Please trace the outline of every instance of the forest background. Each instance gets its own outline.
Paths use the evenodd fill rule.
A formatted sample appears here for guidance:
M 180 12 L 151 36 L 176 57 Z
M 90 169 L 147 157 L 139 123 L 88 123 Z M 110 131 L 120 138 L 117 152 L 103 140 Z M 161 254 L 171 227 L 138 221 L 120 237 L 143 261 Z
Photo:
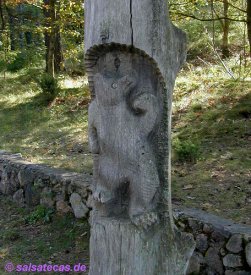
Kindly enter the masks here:
M 187 61 L 177 79 L 174 95 L 173 114 L 173 202 L 178 205 L 197 207 L 243 223 L 251 224 L 251 183 L 250 176 L 251 158 L 250 154 L 251 138 L 251 67 L 250 63 L 251 49 L 251 0 L 169 0 L 170 15 L 173 23 L 185 31 L 188 38 L 188 50 Z M 87 110 L 90 99 L 84 63 L 84 2 L 77 0 L 0 0 L 0 149 L 15 153 L 20 152 L 24 158 L 35 163 L 41 163 L 74 171 L 92 173 L 92 158 L 88 149 L 87 124 Z

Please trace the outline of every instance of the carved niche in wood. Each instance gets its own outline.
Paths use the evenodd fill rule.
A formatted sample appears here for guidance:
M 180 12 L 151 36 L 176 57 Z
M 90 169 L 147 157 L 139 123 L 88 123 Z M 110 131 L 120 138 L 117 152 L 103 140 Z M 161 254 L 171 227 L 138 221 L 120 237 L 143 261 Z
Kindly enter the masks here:
M 130 217 L 133 223 L 147 227 L 158 221 L 158 208 L 161 198 L 162 186 L 160 182 L 159 151 L 159 134 L 161 130 L 164 109 L 163 88 L 155 69 L 150 60 L 136 53 L 117 50 L 104 53 L 97 60 L 93 69 L 93 100 L 89 107 L 89 142 L 94 161 L 93 196 L 95 200 L 95 209 L 102 215 L 120 218 Z

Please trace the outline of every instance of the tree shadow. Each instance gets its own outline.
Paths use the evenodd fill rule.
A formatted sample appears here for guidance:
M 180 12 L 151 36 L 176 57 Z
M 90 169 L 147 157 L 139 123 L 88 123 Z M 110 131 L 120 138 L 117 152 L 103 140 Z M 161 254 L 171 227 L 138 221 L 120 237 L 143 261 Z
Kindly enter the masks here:
M 239 129 L 239 137 L 248 132 L 248 126 L 251 122 L 251 92 L 237 98 L 233 98 L 225 96 L 224 95 L 214 101 L 206 107 L 201 104 L 195 104 L 191 106 L 184 112 L 178 112 L 174 116 L 174 126 L 182 120 L 182 127 L 179 128 L 179 135 L 181 139 L 192 138 L 196 139 L 221 138 L 227 134 L 226 138 L 231 138 L 234 136 L 238 136 L 237 130 Z

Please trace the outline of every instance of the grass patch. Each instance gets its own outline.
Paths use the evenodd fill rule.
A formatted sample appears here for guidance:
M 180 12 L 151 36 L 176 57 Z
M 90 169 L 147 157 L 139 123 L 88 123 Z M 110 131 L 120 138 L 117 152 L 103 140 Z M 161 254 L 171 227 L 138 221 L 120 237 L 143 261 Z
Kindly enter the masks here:
M 35 224 L 40 221 L 44 223 L 46 223 L 50 222 L 52 218 L 52 213 L 53 215 L 54 211 L 55 210 L 47 208 L 41 205 L 40 205 L 36 207 L 33 212 L 32 212 L 28 215 L 25 218 L 25 222 L 28 224 Z
M 15 264 L 25 263 L 29 264 L 30 262 L 37 264 L 47 263 L 50 261 L 55 264 L 63 264 L 68 263 L 72 265 L 81 262 L 88 265 L 89 259 L 88 251 L 89 243 L 89 226 L 87 221 L 81 220 L 76 220 L 72 214 L 62 216 L 54 214 L 52 217 L 50 222 L 44 223 L 39 219 L 29 225 L 25 221 L 28 215 L 31 217 L 35 213 L 39 213 L 37 209 L 30 210 L 23 208 L 21 213 L 15 204 L 0 195 L 0 270 L 4 270 L 4 264 L 11 261 Z M 8 211 L 8 215 L 6 215 L 6 211 Z M 39 215 L 40 218 L 44 215 Z
M 8 74 L 5 80 L 1 78 L 0 85 L 0 120 L 1 126 L 0 145 L 0 149 L 12 152 L 21 152 L 26 159 L 37 163 L 44 163 L 56 167 L 60 167 L 81 172 L 85 170 L 91 171 L 92 163 L 91 157 L 88 152 L 87 137 L 87 108 L 89 100 L 89 92 L 87 86 L 82 84 L 82 79 L 79 79 L 81 86 L 77 88 L 72 88 L 67 81 L 68 87 L 63 86 L 65 78 L 61 77 L 62 89 L 60 93 L 49 107 L 44 105 L 44 100 L 41 89 L 37 83 L 37 78 L 33 78 L 27 77 L 27 71 L 22 71 L 22 73 L 16 74 Z M 78 81 L 72 79 L 73 85 Z M 23 83 L 24 79 L 27 81 L 25 85 Z M 38 71 L 36 75 L 40 75 Z
M 250 215 L 244 213 L 251 213 L 250 205 L 251 195 L 248 180 L 250 176 L 251 117 L 251 79 L 247 77 L 251 69 L 251 65 L 247 64 L 246 70 L 242 75 L 237 76 L 235 56 L 231 59 L 225 60 L 226 64 L 235 74 L 236 80 L 230 79 L 221 65 L 209 63 L 200 67 L 188 63 L 177 79 L 174 95 L 173 110 L 173 137 L 174 141 L 173 170 L 173 191 L 174 201 L 183 205 L 201 208 L 244 223 L 251 224 Z M 92 159 L 88 147 L 87 126 L 87 110 L 90 97 L 88 89 L 86 85 L 87 79 L 82 77 L 74 78 L 59 76 L 60 92 L 53 102 L 48 106 L 43 105 L 42 91 L 37 83 L 42 71 L 38 69 L 30 68 L 13 74 L 7 73 L 5 78 L 0 80 L 0 121 L 1 125 L 0 150 L 6 150 L 12 152 L 21 152 L 26 159 L 36 163 L 43 163 L 53 166 L 80 172 L 92 172 Z M 236 195 L 230 190 L 235 190 L 238 185 L 245 193 Z M 238 207 L 240 215 L 238 217 L 236 208 L 240 203 Z
M 251 162 L 250 153 L 251 131 L 251 83 L 250 79 L 232 81 L 227 75 L 219 74 L 217 66 L 191 67 L 183 70 L 178 78 L 174 96 L 173 134 L 174 142 L 180 140 L 182 146 L 178 146 L 184 156 L 192 152 L 191 146 L 185 146 L 183 142 L 190 142 L 194 140 L 200 141 L 200 155 L 195 164 L 191 163 L 190 158 L 183 158 L 182 164 L 174 153 L 173 164 L 173 190 L 174 202 L 184 206 L 195 207 L 244 223 L 251 225 L 250 213 L 251 187 L 249 183 Z M 250 65 L 246 70 L 250 70 Z M 229 64 L 233 61 L 229 60 Z

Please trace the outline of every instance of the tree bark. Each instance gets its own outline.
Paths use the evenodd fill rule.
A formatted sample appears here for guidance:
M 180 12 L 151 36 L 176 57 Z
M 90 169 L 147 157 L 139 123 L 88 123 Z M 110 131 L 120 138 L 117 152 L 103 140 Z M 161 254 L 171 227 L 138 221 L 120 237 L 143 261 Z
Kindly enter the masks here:
M 5 22 L 3 10 L 3 0 L 0 0 L 0 11 L 1 25 L 1 29 L 4 30 L 5 30 Z
M 50 29 L 48 32 L 48 30 L 44 32 L 46 51 L 46 72 L 54 76 L 55 73 L 58 73 L 63 70 L 63 53 L 61 43 L 61 39 L 60 28 L 57 24 L 59 19 L 59 4 L 54 0 L 44 0 L 44 13 L 45 19 L 46 21 L 45 26 Z
M 55 73 L 54 65 L 55 39 L 55 26 L 54 26 L 56 18 L 55 9 L 55 0 L 44 0 L 45 8 L 45 12 L 46 26 L 50 29 L 48 30 L 47 30 L 45 35 L 46 57 L 46 72 L 54 77 Z
M 14 17 L 10 9 L 6 7 L 6 10 L 9 18 L 9 22 L 10 36 L 10 43 L 11 49 L 13 52 L 16 48 L 15 35 L 15 22 Z
M 18 35 L 19 45 L 20 49 L 23 49 L 25 44 L 25 37 L 24 33 L 22 29 L 22 27 L 24 23 L 24 14 L 23 16 L 24 8 L 24 4 L 20 3 L 21 4 L 18 4 L 17 8 L 17 12 L 18 16 L 17 17 L 19 30 L 18 31 Z
M 63 71 L 64 67 L 64 59 L 62 47 L 61 42 L 61 37 L 60 26 L 57 24 L 55 27 L 55 46 L 54 51 L 55 49 L 54 56 L 54 61 L 55 73 L 59 73 L 59 72 Z M 60 0 L 57 4 L 56 9 L 56 21 L 59 22 L 60 20 Z
M 179 275 L 184 275 L 190 255 L 193 244 L 192 239 L 188 239 L 186 235 L 178 233 L 180 232 L 171 233 L 170 224 L 156 226 L 153 232 L 142 231 L 137 228 L 129 221 L 117 221 L 110 218 L 98 218 L 95 222 L 95 217 L 91 216 L 92 222 L 90 246 L 90 275 Z
M 223 33 L 222 48 L 222 52 L 223 58 L 225 58 L 229 57 L 230 53 L 229 48 L 229 33 L 230 21 L 227 19 L 228 17 L 229 4 L 228 0 L 224 0 L 223 2 L 224 8 L 224 15 L 225 19 L 223 21 Z
M 91 258 L 90 275 L 148 275 L 185 274 L 189 259 L 194 249 L 193 239 L 177 231 L 173 220 L 171 198 L 171 128 L 172 96 L 176 76 L 186 57 L 186 35 L 171 23 L 167 14 L 167 3 L 162 0 L 94 0 L 85 0 L 85 46 L 86 68 L 93 100 L 89 107 L 89 144 L 94 157 L 93 186 L 94 209 L 91 218 L 91 227 L 90 252 Z
M 247 0 L 247 26 L 248 38 L 250 50 L 250 58 L 251 56 L 251 0 Z

